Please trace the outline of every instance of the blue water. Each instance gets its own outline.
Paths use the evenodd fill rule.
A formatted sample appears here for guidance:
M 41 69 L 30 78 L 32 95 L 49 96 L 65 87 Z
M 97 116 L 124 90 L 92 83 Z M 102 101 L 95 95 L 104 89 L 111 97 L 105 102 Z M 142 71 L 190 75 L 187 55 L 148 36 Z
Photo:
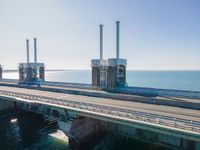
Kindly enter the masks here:
M 187 90 L 200 91 L 200 71 L 132 71 L 128 70 L 127 73 L 127 82 L 129 86 L 142 87 L 151 87 L 155 88 L 172 89 Z M 68 82 L 87 83 L 91 83 L 91 71 L 89 70 L 72 70 L 68 71 L 47 71 L 46 74 L 46 80 L 49 81 Z M 6 73 L 4 74 L 4 78 L 11 78 L 16 79 L 18 78 L 18 74 L 17 72 L 13 72 L 11 73 Z

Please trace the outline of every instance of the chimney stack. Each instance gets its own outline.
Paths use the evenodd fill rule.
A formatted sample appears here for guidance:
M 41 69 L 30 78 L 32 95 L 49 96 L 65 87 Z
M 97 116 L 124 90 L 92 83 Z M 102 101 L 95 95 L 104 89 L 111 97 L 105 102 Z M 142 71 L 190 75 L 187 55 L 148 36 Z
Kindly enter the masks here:
M 37 62 L 37 40 L 38 39 L 34 38 L 34 60 L 36 64 Z
M 27 38 L 26 43 L 27 56 L 27 64 L 29 64 L 29 40 Z
M 119 44 L 120 40 L 119 42 L 120 38 L 119 40 L 120 36 L 119 38 L 120 34 L 119 31 L 120 33 L 120 21 L 116 21 L 116 58 L 119 59 L 119 48 L 120 44 L 119 46 L 120 42 Z
M 100 29 L 100 58 L 102 61 L 103 57 L 103 24 L 101 24 L 99 25 Z

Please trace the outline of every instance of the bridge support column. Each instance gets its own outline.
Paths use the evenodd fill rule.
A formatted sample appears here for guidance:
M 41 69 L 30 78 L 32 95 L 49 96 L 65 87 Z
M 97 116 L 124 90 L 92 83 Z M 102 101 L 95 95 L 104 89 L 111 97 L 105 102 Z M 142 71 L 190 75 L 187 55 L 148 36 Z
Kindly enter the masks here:
M 70 131 L 71 137 L 69 137 L 69 143 L 70 149 L 76 150 L 88 148 L 89 146 L 93 146 L 93 142 L 94 143 L 99 139 L 100 139 L 105 135 L 105 131 L 100 128 L 100 121 L 97 121 L 99 120 L 83 117 L 78 117 L 77 119 L 72 122 L 72 125 Z

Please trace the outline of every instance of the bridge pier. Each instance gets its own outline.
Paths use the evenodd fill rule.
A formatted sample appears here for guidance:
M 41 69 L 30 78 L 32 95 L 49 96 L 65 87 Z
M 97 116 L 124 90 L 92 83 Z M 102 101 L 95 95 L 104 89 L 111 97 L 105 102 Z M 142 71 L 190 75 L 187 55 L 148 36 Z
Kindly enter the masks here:
M 83 117 L 78 117 L 77 119 L 72 122 L 72 127 L 71 125 L 70 133 L 72 136 L 69 140 L 69 144 L 70 148 L 74 150 L 75 149 L 83 149 L 87 148 L 91 146 L 92 147 L 94 143 L 95 143 L 100 139 L 107 133 L 103 130 L 102 129 L 100 125 L 100 121 L 99 120 Z

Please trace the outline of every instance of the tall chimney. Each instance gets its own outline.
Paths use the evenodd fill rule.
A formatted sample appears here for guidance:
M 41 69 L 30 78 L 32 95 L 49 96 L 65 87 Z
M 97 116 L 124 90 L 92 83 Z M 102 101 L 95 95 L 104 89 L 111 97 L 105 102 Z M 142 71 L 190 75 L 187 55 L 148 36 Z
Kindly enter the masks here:
M 103 24 L 101 24 L 99 25 L 100 29 L 100 58 L 102 61 L 103 57 Z
M 120 33 L 120 21 L 116 21 L 116 58 L 119 59 L 119 48 L 120 44 L 119 46 L 120 42 L 119 44 L 120 40 L 119 42 L 120 38 L 119 40 L 120 36 L 119 38 L 120 34 L 119 31 Z
M 30 40 L 26 39 L 26 44 L 27 56 L 27 64 L 29 64 L 29 41 Z
M 37 62 L 37 40 L 38 39 L 34 38 L 34 60 L 36 64 Z

